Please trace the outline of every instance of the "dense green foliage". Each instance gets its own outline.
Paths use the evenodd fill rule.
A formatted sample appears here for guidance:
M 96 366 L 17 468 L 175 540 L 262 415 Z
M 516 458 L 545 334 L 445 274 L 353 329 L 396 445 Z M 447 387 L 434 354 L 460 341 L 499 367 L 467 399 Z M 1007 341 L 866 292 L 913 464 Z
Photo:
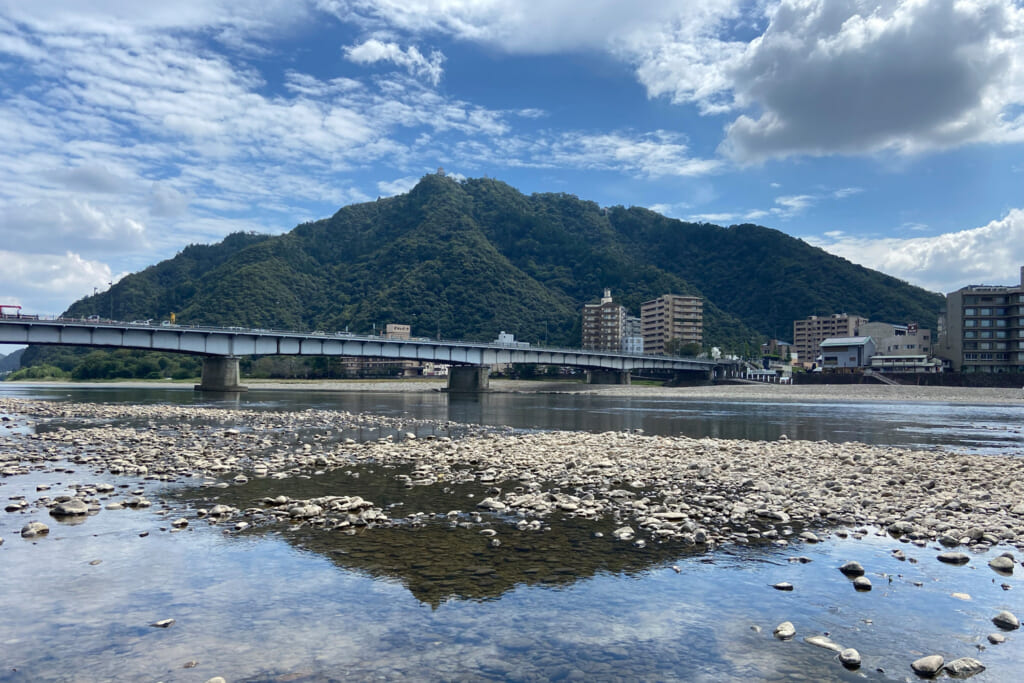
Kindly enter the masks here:
M 84 298 L 70 307 L 66 315 L 161 320 L 174 312 L 179 323 L 369 333 L 389 323 L 410 323 L 414 336 L 491 341 L 502 329 L 527 342 L 577 346 L 580 341 L 581 308 L 610 286 L 616 299 L 638 315 L 640 303 L 665 293 L 698 294 L 705 298 L 705 342 L 728 351 L 748 347 L 769 336 L 789 339 L 794 319 L 843 311 L 893 323 L 916 321 L 933 329 L 943 297 L 841 259 L 777 231 L 753 225 L 722 227 L 676 221 L 642 208 L 602 207 L 568 194 L 522 194 L 506 184 L 488 178 L 459 181 L 430 174 L 407 194 L 342 208 L 330 218 L 300 225 L 284 235 L 234 234 L 217 245 L 191 245 L 174 258 L 122 279 L 109 291 Z M 73 372 L 88 354 L 71 367 L 54 359 L 67 351 L 37 352 L 25 357 L 24 364 L 46 362 Z M 140 361 L 134 371 L 159 372 Z M 122 357 L 121 372 L 130 364 Z
M 13 372 L 7 377 L 8 381 L 51 379 L 58 380 L 71 378 L 70 373 L 52 365 L 44 364 L 31 367 L 27 367 Z
M 26 349 L 22 359 L 23 369 L 9 376 L 8 381 L 36 378 L 31 376 L 21 376 L 23 372 L 45 366 L 53 367 L 64 377 L 82 380 L 128 378 L 155 379 L 186 379 L 200 377 L 202 360 L 199 356 L 183 354 L 140 351 L 127 349 L 105 350 L 82 347 L 53 346 L 49 347 L 33 346 Z

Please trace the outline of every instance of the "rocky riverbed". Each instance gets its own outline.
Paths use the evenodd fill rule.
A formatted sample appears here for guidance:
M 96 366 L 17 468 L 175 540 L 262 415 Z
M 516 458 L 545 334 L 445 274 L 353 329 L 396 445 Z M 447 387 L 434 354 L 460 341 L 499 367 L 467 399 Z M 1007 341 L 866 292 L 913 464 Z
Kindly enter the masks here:
M 487 496 L 471 502 L 476 510 L 506 516 L 521 527 L 539 528 L 551 513 L 618 520 L 617 537 L 634 542 L 666 541 L 712 546 L 726 543 L 815 541 L 815 534 L 841 528 L 855 534 L 874 526 L 922 547 L 933 540 L 951 548 L 1006 545 L 1024 549 L 1024 459 L 871 447 L 864 444 L 790 441 L 756 442 L 652 436 L 634 433 L 506 432 L 465 427 L 462 436 L 418 439 L 411 430 L 424 424 L 402 419 L 361 416 L 332 411 L 268 412 L 173 406 L 96 405 L 3 400 L 0 412 L 63 424 L 51 430 L 45 428 L 0 453 L 0 475 L 11 476 L 50 460 L 65 460 L 100 471 L 169 481 L 208 476 L 243 485 L 250 477 L 282 478 L 364 462 L 411 464 L 414 470 L 405 480 L 409 487 L 474 481 L 491 487 Z M 388 516 L 369 502 L 339 496 L 309 501 L 270 499 L 243 513 L 260 521 L 288 516 L 330 525 L 386 523 Z M 81 501 L 39 499 L 59 515 L 84 514 L 99 503 L 86 492 Z M 358 441 L 344 434 L 368 426 L 389 432 L 386 437 Z M 434 424 L 439 431 L 455 425 Z
M 83 521 L 100 512 L 151 507 L 144 487 L 122 489 L 102 480 L 107 474 L 160 483 L 181 482 L 219 491 L 230 489 L 241 501 L 178 510 L 159 503 L 168 530 L 183 530 L 202 522 L 235 534 L 281 525 L 318 534 L 365 534 L 432 523 L 475 534 L 495 551 L 509 535 L 547 533 L 564 519 L 608 521 L 606 541 L 634 549 L 675 547 L 696 552 L 761 544 L 778 548 L 794 547 L 793 564 L 809 559 L 797 553 L 830 537 L 892 537 L 894 560 L 962 565 L 985 552 L 993 579 L 1008 589 L 1024 544 L 1024 458 L 871 447 L 863 444 L 789 441 L 760 442 L 652 436 L 636 433 L 527 432 L 316 410 L 285 412 L 159 405 L 113 405 L 5 399 L 0 402 L 7 437 L 0 442 L 0 496 L 5 478 L 60 468 L 84 482 L 86 470 L 98 481 L 70 484 L 70 492 L 57 494 L 42 486 L 32 495 L 4 496 L 5 511 L 12 516 L 38 510 L 58 519 Z M 452 493 L 448 509 L 397 509 L 344 489 L 314 496 L 277 494 L 245 497 L 252 482 L 327 477 L 333 472 L 369 466 L 394 468 L 391 480 L 409 491 L 425 487 Z M 857 669 L 862 655 L 819 634 L 779 623 L 775 638 L 807 637 L 809 645 L 836 652 L 841 665 Z M 982 671 L 962 651 L 952 663 L 925 651 L 913 661 L 913 671 L 943 670 L 962 677 Z M 989 646 L 1001 644 L 1019 625 L 1012 612 L 990 614 Z M 871 570 L 855 563 L 837 567 L 837 581 L 849 576 L 856 592 L 872 591 Z M 47 524 L 37 516 L 20 527 L 20 536 L 46 543 Z M 785 580 L 768 587 L 783 594 L 804 589 L 798 581 Z M 454 495 L 472 486 L 473 498 Z

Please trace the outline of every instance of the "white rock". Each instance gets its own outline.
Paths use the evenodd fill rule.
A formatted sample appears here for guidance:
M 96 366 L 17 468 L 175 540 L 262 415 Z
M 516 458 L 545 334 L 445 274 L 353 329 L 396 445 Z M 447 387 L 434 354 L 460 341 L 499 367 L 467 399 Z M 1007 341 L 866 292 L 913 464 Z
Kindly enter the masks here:
M 979 661 L 970 657 L 962 657 L 947 663 L 944 667 L 947 673 L 956 678 L 966 678 L 977 674 L 985 670 L 986 667 Z
M 920 675 L 927 676 L 933 676 L 939 672 L 943 667 L 944 663 L 944 658 L 940 655 L 930 655 L 915 660 L 911 665 L 914 672 Z
M 787 640 L 793 638 L 796 632 L 794 626 L 791 622 L 786 621 L 781 623 L 774 629 L 773 633 L 778 639 Z
M 839 654 L 839 661 L 845 667 L 853 669 L 859 667 L 861 663 L 861 657 L 858 651 L 852 648 L 843 649 Z

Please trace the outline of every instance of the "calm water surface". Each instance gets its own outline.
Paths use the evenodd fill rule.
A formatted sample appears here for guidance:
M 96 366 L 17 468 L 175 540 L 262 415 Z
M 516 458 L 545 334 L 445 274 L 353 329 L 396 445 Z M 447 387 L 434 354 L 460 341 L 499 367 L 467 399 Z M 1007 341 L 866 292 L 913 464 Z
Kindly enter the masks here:
M 450 397 L 439 392 L 415 393 L 252 391 L 218 401 L 184 387 L 161 389 L 86 388 L 49 388 L 38 385 L 0 385 L 0 396 L 81 401 L 103 401 L 129 403 L 174 403 L 235 406 L 254 409 L 281 410 L 328 409 L 485 425 L 500 425 L 526 429 L 559 429 L 595 432 L 641 429 L 650 434 L 774 441 L 784 434 L 791 439 L 834 442 L 857 441 L 869 444 L 918 448 L 941 448 L 976 453 L 1010 453 L 1024 456 L 1024 403 L 1008 405 L 937 403 L 834 402 L 707 401 L 692 399 L 610 397 L 561 394 L 486 394 L 476 397 Z
M 63 524 L 31 505 L 26 512 L 0 514 L 0 681 L 204 681 L 219 674 L 229 681 L 430 680 L 903 680 L 913 676 L 908 663 L 925 654 L 978 657 L 989 669 L 972 680 L 1013 681 L 1024 665 L 1019 632 L 1008 633 L 1005 645 L 987 645 L 991 617 L 1004 608 L 1024 617 L 1024 595 L 1016 577 L 1001 577 L 986 567 L 991 551 L 958 568 L 938 563 L 936 548 L 919 548 L 873 533 L 860 540 L 833 538 L 819 545 L 738 547 L 698 555 L 673 544 L 638 548 L 609 539 L 612 523 L 553 519 L 549 532 L 520 532 L 505 519 L 485 516 L 483 524 L 497 530 L 501 546 L 493 549 L 479 528 L 451 529 L 443 516 L 452 508 L 470 511 L 484 490 L 470 484 L 445 492 L 438 485 L 405 490 L 394 478 L 402 469 L 368 466 L 285 480 L 254 480 L 243 486 L 212 488 L 99 475 L 63 462 L 0 482 L 0 499 L 61 495 L 71 483 L 106 481 L 120 487 L 116 499 L 141 486 L 155 506 L 147 510 L 102 511 L 79 524 Z M 274 393 L 249 392 L 237 404 L 269 410 L 323 408 L 517 427 L 590 430 L 643 429 L 649 433 L 764 439 L 791 437 L 1021 454 L 1020 407 L 946 405 L 729 403 L 561 396 L 487 395 L 476 401 L 451 401 L 442 395 Z M 245 508 L 268 496 L 361 495 L 398 517 L 421 511 L 428 523 L 347 535 L 280 526 L 228 534 L 195 518 L 193 510 L 220 502 Z M 0 395 L 135 403 L 203 401 L 189 390 L 1 388 Z M 844 671 L 831 652 L 804 643 L 803 636 L 822 634 L 863 654 L 859 672 Z M 875 588 L 859 594 L 836 568 L 850 558 L 863 563 Z M 51 525 L 49 537 L 34 541 L 18 537 L 20 527 L 34 518 Z M 794 641 L 776 641 L 770 632 L 787 619 L 799 632 Z M 170 532 L 169 521 L 183 515 L 193 520 L 187 531 Z M 898 546 L 918 563 L 896 561 L 889 552 Z M 793 593 L 771 589 L 778 580 L 795 584 Z M 166 630 L 148 625 L 165 617 L 177 620 Z M 17 435 L 0 435 L 0 448 L 12 448 Z M 812 562 L 790 562 L 801 554 Z

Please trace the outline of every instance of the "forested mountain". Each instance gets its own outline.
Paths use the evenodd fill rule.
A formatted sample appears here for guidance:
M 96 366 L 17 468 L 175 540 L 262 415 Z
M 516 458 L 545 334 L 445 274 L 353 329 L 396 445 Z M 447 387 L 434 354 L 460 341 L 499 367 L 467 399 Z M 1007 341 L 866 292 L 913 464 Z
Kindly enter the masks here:
M 407 194 L 342 208 L 330 218 L 303 224 L 280 236 L 236 234 L 213 246 L 192 245 L 171 259 L 120 280 L 110 291 L 83 298 L 68 309 L 67 316 L 98 315 L 122 320 L 166 319 L 173 311 L 179 323 L 368 333 L 390 322 L 411 324 L 413 335 L 491 341 L 502 329 L 533 343 L 579 345 L 582 304 L 597 300 L 605 287 L 637 316 L 641 302 L 665 293 L 696 294 L 705 297 L 705 342 L 728 349 L 769 336 L 790 338 L 793 319 L 842 311 L 896 324 L 914 320 L 933 329 L 942 297 L 834 256 L 777 231 L 754 225 L 723 227 L 677 221 L 642 208 L 603 207 L 567 194 L 523 194 L 506 184 L 488 178 L 459 181 L 439 175 L 427 175 Z
M 19 369 L 24 350 L 25 349 L 18 349 L 7 355 L 0 355 L 0 373 L 5 372 L 12 372 Z

